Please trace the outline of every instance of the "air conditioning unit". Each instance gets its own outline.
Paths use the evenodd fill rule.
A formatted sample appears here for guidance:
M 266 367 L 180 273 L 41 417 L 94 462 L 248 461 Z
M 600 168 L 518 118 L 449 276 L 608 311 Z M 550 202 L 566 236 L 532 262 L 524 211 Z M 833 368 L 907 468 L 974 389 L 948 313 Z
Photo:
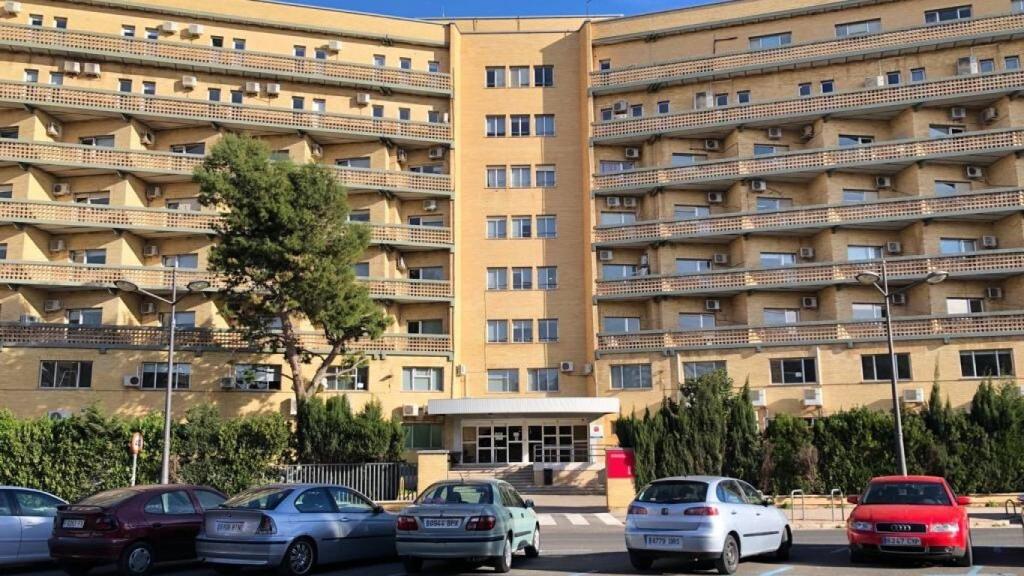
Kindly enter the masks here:
M 63 239 L 51 239 L 48 244 L 48 248 L 51 253 L 57 253 L 62 252 L 66 250 L 66 241 Z
M 627 147 L 624 149 L 625 159 L 639 159 L 641 156 L 641 149 L 638 147 Z
M 405 404 L 402 409 L 402 413 L 404 417 L 415 417 L 419 416 L 420 410 L 420 406 L 415 404 Z
M 623 114 L 627 112 L 629 107 L 629 103 L 624 100 L 618 100 L 613 105 L 613 112 L 617 114 Z
M 611 250 L 598 250 L 598 260 L 606 262 L 614 259 L 614 252 Z
M 622 206 L 625 208 L 633 208 L 637 207 L 638 201 L 636 197 L 627 196 L 622 198 Z
M 467 368 L 465 364 L 457 364 L 455 367 L 455 376 L 460 377 L 465 376 L 467 372 Z
M 220 389 L 233 389 L 236 387 L 234 378 L 230 377 L 225 377 L 220 379 Z
M 887 241 L 886 244 L 886 252 L 889 254 L 902 254 L 902 243 L 898 241 Z
M 1003 298 L 1003 288 L 995 286 L 991 286 L 985 288 L 985 295 L 987 299 L 998 300 Z
M 310 152 L 312 156 L 318 158 L 323 156 L 323 148 L 320 144 L 316 143 L 312 143 L 310 146 Z
M 181 79 L 182 88 L 190 90 L 196 88 L 198 84 L 198 80 L 196 76 L 184 75 Z
M 982 167 L 973 165 L 966 165 L 964 171 L 965 177 L 969 179 L 976 180 L 982 179 L 984 176 L 984 171 Z
M 748 391 L 748 398 L 752 406 L 757 407 L 767 407 L 767 390 L 763 389 L 752 389 Z
M 709 311 L 721 311 L 721 301 L 718 299 L 705 299 L 705 309 Z
M 406 163 L 408 160 L 408 154 L 406 150 L 402 148 L 398 148 L 396 151 L 396 160 L 400 163 Z
M 445 154 L 445 148 L 442 146 L 433 146 L 428 149 L 428 158 L 434 160 L 444 159 Z
M 161 186 L 157 185 L 148 185 L 146 188 L 146 195 L 147 199 L 154 199 L 162 197 L 162 190 Z
M 83 66 L 83 74 L 87 76 L 98 77 L 101 75 L 101 65 L 98 63 L 85 63 Z
M 766 137 L 770 140 L 780 140 L 783 136 L 783 131 L 781 127 L 770 127 L 766 129 Z
M 715 139 L 704 139 L 704 149 L 707 151 L 717 151 L 721 150 L 722 146 L 721 140 Z
M 903 392 L 902 398 L 905 403 L 912 404 L 919 404 L 925 401 L 924 388 L 914 388 L 912 389 L 905 389 Z
M 35 324 L 40 322 L 40 318 L 37 316 L 29 314 L 23 314 L 19 316 L 19 323 L 24 324 Z
M 9 0 L 4 2 L 4 13 L 15 15 L 21 12 L 22 8 L 21 2 Z
M 729 260 L 729 255 L 726 253 L 715 253 L 713 256 L 713 264 L 728 264 Z
M 878 189 L 888 189 L 892 188 L 892 179 L 890 176 L 880 175 L 875 177 L 875 187 Z
M 447 125 L 450 121 L 450 115 L 448 112 L 444 112 L 441 116 L 441 122 Z
M 57 122 L 50 121 L 47 125 L 46 134 L 51 137 L 57 138 L 61 137 L 62 133 L 62 125 Z
M 977 58 L 973 57 L 966 57 L 958 59 L 955 70 L 957 75 L 974 75 L 979 74 L 979 64 Z
M 961 120 L 966 119 L 967 115 L 967 108 L 960 106 L 950 107 L 949 114 L 949 118 L 952 120 Z
M 998 247 L 998 237 L 990 235 L 984 235 L 981 240 L 981 244 L 983 248 L 993 249 Z
M 564 373 L 570 373 L 574 371 L 574 363 L 571 361 L 561 361 L 559 367 L 560 371 Z
M 724 202 L 724 194 L 721 192 L 713 192 L 707 192 L 707 199 L 708 203 L 713 204 L 720 204 Z
M 146 244 L 143 249 L 143 253 L 144 257 L 154 257 L 160 255 L 160 250 L 158 245 L 154 244 Z
M 799 250 L 799 256 L 803 259 L 813 259 L 815 256 L 815 251 L 813 247 L 801 247 Z
M 761 179 L 753 179 L 749 181 L 749 187 L 752 192 L 764 192 L 768 189 L 766 180 Z
M 803 391 L 803 406 L 823 406 L 823 396 L 821 388 L 810 388 Z
M 438 207 L 437 201 L 434 199 L 425 199 L 423 202 L 423 210 L 428 211 L 436 211 Z
M 340 52 L 342 49 L 342 40 L 329 40 L 326 46 L 328 51 L 335 52 Z
M 641 254 L 639 262 L 641 266 L 648 266 L 649 264 L 649 258 L 648 254 L 644 253 L 646 254 Z
M 154 145 L 156 140 L 156 136 L 154 132 L 150 131 L 145 131 L 140 135 L 140 140 L 143 145 L 150 146 Z
M 356 97 L 356 101 L 357 105 L 364 106 L 370 104 L 372 98 L 370 93 L 357 93 Z
M 54 196 L 62 196 L 69 195 L 72 191 L 70 183 L 64 182 L 57 182 L 52 185 L 52 192 Z
M 138 388 L 141 386 L 141 381 L 140 377 L 136 374 L 129 374 L 123 376 L 123 387 Z
M 801 130 L 801 139 L 805 141 L 809 140 L 813 138 L 815 134 L 814 126 L 812 124 L 808 124 L 803 126 Z
M 267 83 L 266 88 L 266 93 L 270 96 L 276 96 L 280 95 L 281 87 L 280 83 Z
M 55 312 L 61 310 L 63 307 L 63 302 L 59 299 L 46 299 L 43 306 L 44 312 Z
M 999 114 L 997 108 L 993 107 L 987 107 L 982 111 L 981 116 L 981 121 L 984 123 L 991 123 L 998 119 Z
M 865 78 L 864 83 L 864 88 L 877 88 L 885 86 L 886 80 L 885 76 L 881 75 L 876 76 L 870 76 Z
M 190 37 L 197 37 L 201 36 L 204 32 L 204 25 L 196 23 L 192 23 L 187 26 L 186 30 L 186 34 Z
M 179 30 L 179 23 L 172 21 L 166 21 L 159 25 L 160 31 L 166 34 L 177 33 Z
M 804 309 L 809 309 L 813 310 L 818 308 L 818 298 L 813 296 L 805 296 L 801 298 L 801 304 Z
M 907 305 L 907 297 L 906 293 L 896 293 L 891 296 L 891 300 L 894 305 Z
M 60 68 L 61 72 L 71 75 L 79 74 L 81 71 L 81 63 L 74 61 L 63 61 Z
M 156 314 L 157 310 L 156 303 L 147 301 L 142 303 L 140 307 L 140 313 L 144 315 L 151 315 Z
M 70 410 L 66 409 L 47 410 L 47 418 L 55 421 L 64 420 L 70 418 L 72 414 Z
M 615 196 L 607 196 L 605 199 L 605 205 L 610 208 L 616 208 L 621 206 L 621 197 Z
M 244 89 L 247 94 L 259 94 L 260 90 L 260 83 L 253 81 L 247 81 L 244 86 Z

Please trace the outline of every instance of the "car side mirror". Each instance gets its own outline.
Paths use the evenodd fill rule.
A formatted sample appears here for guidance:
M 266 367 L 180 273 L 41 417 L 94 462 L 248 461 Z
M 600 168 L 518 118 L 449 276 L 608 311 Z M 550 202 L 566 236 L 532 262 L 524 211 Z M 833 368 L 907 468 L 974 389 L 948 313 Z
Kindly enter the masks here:
M 525 501 L 525 505 L 527 509 L 532 509 L 536 506 L 535 505 L 533 500 L 529 499 Z
M 969 506 L 971 503 L 971 498 L 966 496 L 960 496 L 955 499 L 958 506 Z
M 852 495 L 847 497 L 847 502 L 855 505 L 859 503 L 859 495 Z
M 774 499 L 771 497 L 762 495 L 762 505 L 767 507 L 769 506 L 773 506 L 774 504 Z

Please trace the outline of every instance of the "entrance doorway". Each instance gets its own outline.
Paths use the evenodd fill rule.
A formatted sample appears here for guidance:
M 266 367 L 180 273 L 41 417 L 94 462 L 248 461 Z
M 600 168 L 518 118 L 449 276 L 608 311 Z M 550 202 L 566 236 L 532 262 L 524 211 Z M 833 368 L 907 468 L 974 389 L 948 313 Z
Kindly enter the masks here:
M 464 428 L 464 459 L 467 454 L 467 449 L 472 452 L 471 458 L 475 456 L 475 462 L 482 464 L 495 464 L 500 465 L 523 462 L 523 445 L 522 426 L 491 425 Z M 468 441 L 468 437 L 475 437 L 475 445 L 471 445 Z
M 560 463 L 589 462 L 589 428 L 585 423 L 571 422 L 543 422 L 522 424 L 496 423 L 465 425 L 461 428 L 462 462 L 467 464 L 502 465 L 538 462 Z

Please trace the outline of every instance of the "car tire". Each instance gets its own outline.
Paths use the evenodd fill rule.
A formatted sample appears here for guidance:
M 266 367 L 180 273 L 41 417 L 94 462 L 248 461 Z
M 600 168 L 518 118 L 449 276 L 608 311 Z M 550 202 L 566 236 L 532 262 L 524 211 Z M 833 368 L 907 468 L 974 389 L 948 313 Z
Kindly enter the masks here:
M 971 567 L 973 564 L 973 549 L 970 535 L 968 533 L 968 537 L 966 541 L 966 545 L 964 554 L 954 560 L 954 565 L 958 567 Z
M 118 573 L 124 576 L 148 576 L 152 569 L 154 561 L 154 554 L 151 546 L 144 542 L 136 542 L 127 546 L 122 552 L 118 562 Z
M 277 572 L 282 576 L 306 576 L 314 571 L 316 564 L 316 549 L 313 542 L 305 538 L 300 538 L 289 545 L 279 566 Z
M 423 567 L 423 560 L 419 558 L 407 556 L 402 559 L 405 571 L 408 574 L 417 574 L 421 572 Z
M 508 573 L 511 569 L 513 548 L 511 536 L 504 541 L 504 545 L 501 556 L 493 558 L 492 565 L 496 573 Z
M 531 539 L 531 543 L 525 547 L 524 551 L 526 556 L 530 558 L 536 558 L 540 556 L 541 550 L 541 536 L 539 526 L 536 525 Z
M 738 568 L 740 556 L 740 552 L 739 545 L 735 538 L 732 534 L 728 534 L 725 539 L 722 552 L 718 559 L 715 560 L 715 567 L 719 574 L 727 575 L 734 574 Z
M 78 562 L 62 562 L 58 564 L 60 569 L 70 576 L 86 576 L 91 570 L 93 566 L 89 564 Z
M 783 562 L 788 560 L 790 556 L 790 551 L 792 547 L 792 535 L 789 526 L 785 526 L 783 532 L 782 539 L 779 547 L 774 554 L 774 559 Z
M 630 562 L 633 567 L 638 570 L 649 570 L 652 566 L 654 561 L 654 557 L 648 554 L 630 550 L 629 555 Z

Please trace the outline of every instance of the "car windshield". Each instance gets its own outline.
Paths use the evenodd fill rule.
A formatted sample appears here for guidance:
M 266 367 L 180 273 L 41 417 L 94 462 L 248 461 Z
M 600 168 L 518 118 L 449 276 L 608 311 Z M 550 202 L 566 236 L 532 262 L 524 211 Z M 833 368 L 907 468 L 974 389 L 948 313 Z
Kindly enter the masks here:
M 127 488 L 120 488 L 106 491 L 95 494 L 84 499 L 77 503 L 78 505 L 104 507 L 103 508 L 114 506 L 121 503 L 139 493 L 138 490 Z
M 946 490 L 942 484 L 933 482 L 878 482 L 870 484 L 861 502 L 862 504 L 885 505 L 950 505 L 951 503 Z
M 241 493 L 236 496 L 225 501 L 218 507 L 222 508 L 264 510 L 273 510 L 293 491 L 289 488 L 272 487 L 251 489 Z
M 465 504 L 493 504 L 493 493 L 490 484 L 440 484 L 429 487 L 417 500 L 417 504 L 446 504 L 450 505 Z
M 694 481 L 663 481 L 653 483 L 644 488 L 636 499 L 640 502 L 666 504 L 684 504 L 705 502 L 708 488 L 707 483 Z

